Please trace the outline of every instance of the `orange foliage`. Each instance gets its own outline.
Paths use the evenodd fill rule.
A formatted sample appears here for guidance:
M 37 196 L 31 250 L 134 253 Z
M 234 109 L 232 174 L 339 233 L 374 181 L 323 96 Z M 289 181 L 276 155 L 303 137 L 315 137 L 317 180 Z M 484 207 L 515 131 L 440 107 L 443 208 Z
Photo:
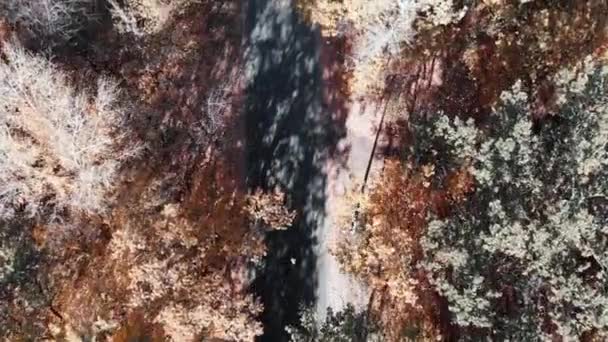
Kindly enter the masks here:
M 474 177 L 466 168 L 462 168 L 449 174 L 446 180 L 446 188 L 445 190 L 449 199 L 453 202 L 457 203 L 465 200 L 467 194 L 472 192 L 474 184 Z
M 88 241 L 70 241 L 58 255 L 67 263 L 57 263 L 51 271 L 56 282 L 56 296 L 51 304 L 60 317 L 49 312 L 49 320 L 57 325 L 68 324 L 80 333 L 92 334 L 94 323 L 100 319 L 118 324 L 120 328 L 114 335 L 115 341 L 130 341 L 137 336 L 154 331 L 154 336 L 162 336 L 162 331 L 174 338 L 189 338 L 208 330 L 209 337 L 231 337 L 241 340 L 260 332 L 255 316 L 261 307 L 247 293 L 246 261 L 264 254 L 265 249 L 261 233 L 251 229 L 251 223 L 245 210 L 246 193 L 239 189 L 235 170 L 218 157 L 202 160 L 191 177 L 179 203 L 173 203 L 163 200 L 162 210 L 148 208 L 155 200 L 147 187 L 131 187 L 131 193 L 122 205 L 115 209 L 109 222 L 84 221 L 78 229 L 107 231 L 101 237 Z
M 452 203 L 464 200 L 466 195 L 473 190 L 472 175 L 465 169 L 454 171 L 446 177 L 442 187 L 436 188 L 432 185 L 435 172 L 431 164 L 418 169 L 406 168 L 397 160 L 387 160 L 381 179 L 374 185 L 369 194 L 368 203 L 362 210 L 360 218 L 364 223 L 362 232 L 340 246 L 336 254 L 347 271 L 360 277 L 370 286 L 373 293 L 371 307 L 384 326 L 388 340 L 399 341 L 403 338 L 403 331 L 417 326 L 425 338 L 435 338 L 441 333 L 438 323 L 438 304 L 433 293 L 426 292 L 425 277 L 413 266 L 422 258 L 422 250 L 420 240 L 425 229 L 428 215 L 432 213 L 441 217 L 447 215 Z
M 248 196 L 247 204 L 245 208 L 250 218 L 255 222 L 260 222 L 266 225 L 266 229 L 283 230 L 290 227 L 296 215 L 295 211 L 288 210 L 285 206 L 285 194 L 277 188 L 271 193 L 264 193 L 260 188 Z
M 138 342 L 142 341 L 157 342 L 165 342 L 163 329 L 157 324 L 153 324 L 146 322 L 143 314 L 139 313 L 131 313 L 127 319 L 126 323 L 113 334 L 110 341 L 115 342 Z
M 483 1 L 468 9 L 464 18 L 458 24 L 428 28 L 420 27 L 414 44 L 406 49 L 406 57 L 391 61 L 391 72 L 399 76 L 403 83 L 400 87 L 406 90 L 410 111 L 443 111 L 447 113 L 461 113 L 483 120 L 502 92 L 510 88 L 517 80 L 521 80 L 534 100 L 533 113 L 540 118 L 552 110 L 551 75 L 562 68 L 577 62 L 607 43 L 608 3 L 602 0 L 578 1 L 531 1 L 525 4 L 512 0 L 500 1 Z
M 187 220 L 195 233 L 195 238 L 206 247 L 209 265 L 213 267 L 223 267 L 227 259 L 236 258 L 243 255 L 254 256 L 261 256 L 264 252 L 264 244 L 258 232 L 251 231 L 249 217 L 246 207 L 248 198 L 246 192 L 239 187 L 237 170 L 221 160 L 216 160 L 200 166 L 192 176 L 192 181 L 183 197 L 181 218 Z
M 262 233 L 254 230 L 245 208 L 248 193 L 243 184 L 245 180 L 241 142 L 233 137 L 243 138 L 232 105 L 238 100 L 241 13 L 239 1 L 203 1 L 176 15 L 162 32 L 144 37 L 136 45 L 126 37 L 108 36 L 107 49 L 93 64 L 69 60 L 64 66 L 74 72 L 75 78 L 86 77 L 100 70 L 90 70 L 91 64 L 105 73 L 120 74 L 128 94 L 136 98 L 130 123 L 147 146 L 144 157 L 121 171 L 125 181 L 117 186 L 116 203 L 109 213 L 94 217 L 71 217 L 56 227 L 36 226 L 31 234 L 36 247 L 48 255 L 48 263 L 38 266 L 42 285 L 33 287 L 46 302 L 39 304 L 41 313 L 26 310 L 30 304 L 25 301 L 14 310 L 16 314 L 55 334 L 48 326 L 65 327 L 89 338 L 99 333 L 96 322 L 106 322 L 114 327 L 114 341 L 167 340 L 164 335 L 194 336 L 204 332 L 213 337 L 238 340 L 260 333 L 257 317 L 261 306 L 248 292 L 247 262 L 266 253 Z M 215 135 L 205 131 L 201 122 L 208 110 L 207 99 L 216 87 L 229 94 L 221 119 L 222 130 Z M 0 45 L 12 28 L 0 22 Z M 105 61 L 104 55 L 113 55 Z

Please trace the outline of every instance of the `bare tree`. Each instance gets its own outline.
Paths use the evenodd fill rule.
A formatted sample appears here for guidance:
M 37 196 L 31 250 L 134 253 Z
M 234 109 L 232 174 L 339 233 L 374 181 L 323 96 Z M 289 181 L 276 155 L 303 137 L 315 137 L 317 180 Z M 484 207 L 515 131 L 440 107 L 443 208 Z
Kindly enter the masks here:
M 124 33 L 129 33 L 139 37 L 148 34 L 153 34 L 159 32 L 169 21 L 175 13 L 183 9 L 192 3 L 198 2 L 198 0 L 127 0 L 120 2 L 116 0 L 108 0 L 110 8 L 115 24 L 119 30 Z
M 29 34 L 41 41 L 46 45 L 51 45 L 72 39 L 78 32 L 82 30 L 86 22 L 94 16 L 95 12 L 95 0 L 5 0 L 0 7 L 0 16 L 3 16 L 10 22 L 26 29 Z
M 104 78 L 98 80 L 96 94 L 90 95 L 71 86 L 63 73 L 47 60 L 30 54 L 19 47 L 10 44 L 4 47 L 7 62 L 0 64 L 0 185 L 0 215 L 6 217 L 22 211 L 31 216 L 37 216 L 47 209 L 73 208 L 93 212 L 103 210 L 106 199 L 105 194 L 113 185 L 121 160 L 133 153 L 134 149 L 118 150 L 115 143 L 123 138 L 123 111 L 115 105 L 118 91 L 114 83 Z

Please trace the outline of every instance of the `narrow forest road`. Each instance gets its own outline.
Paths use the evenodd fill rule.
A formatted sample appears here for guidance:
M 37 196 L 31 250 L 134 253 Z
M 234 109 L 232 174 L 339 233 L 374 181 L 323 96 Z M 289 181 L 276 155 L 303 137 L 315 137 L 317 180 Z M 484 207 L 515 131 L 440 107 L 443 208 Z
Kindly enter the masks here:
M 247 136 L 247 175 L 249 188 L 270 189 L 277 187 L 286 193 L 289 206 L 299 213 L 292 227 L 288 230 L 271 232 L 267 237 L 268 252 L 252 286 L 264 305 L 262 317 L 265 332 L 260 341 L 279 342 L 290 340 L 284 327 L 298 323 L 301 308 L 314 306 L 320 317 L 324 318 L 327 306 L 339 311 L 349 302 L 361 307 L 367 300 L 366 290 L 342 271 L 330 250 L 339 235 L 335 223 L 338 203 L 341 195 L 355 182 L 363 180 L 375 134 L 374 126 L 377 118 L 375 105 L 366 107 L 361 103 L 346 103 L 339 109 L 333 109 L 326 98 L 339 96 L 325 76 L 329 70 L 337 70 L 336 66 L 322 59 L 323 40 L 319 31 L 297 13 L 292 0 L 248 0 L 245 16 L 245 68 L 246 88 L 245 113 Z
M 359 188 L 363 181 L 373 147 L 375 135 L 380 119 L 378 108 L 376 104 L 362 100 L 349 103 L 349 112 L 346 123 L 346 135 L 339 143 L 346 146 L 350 152 L 345 165 L 329 160 L 327 165 L 328 173 L 326 210 L 327 216 L 322 226 L 318 229 L 317 266 L 319 282 L 316 293 L 316 309 L 318 317 L 325 317 L 327 308 L 331 307 L 334 311 L 340 310 L 349 303 L 360 309 L 364 308 L 369 296 L 365 287 L 351 276 L 342 271 L 339 264 L 331 250 L 340 239 L 342 233 L 336 224 L 339 219 L 338 214 L 344 211 L 339 207 L 345 193 L 355 187 Z M 375 159 L 370 173 L 375 173 L 381 166 L 381 161 Z

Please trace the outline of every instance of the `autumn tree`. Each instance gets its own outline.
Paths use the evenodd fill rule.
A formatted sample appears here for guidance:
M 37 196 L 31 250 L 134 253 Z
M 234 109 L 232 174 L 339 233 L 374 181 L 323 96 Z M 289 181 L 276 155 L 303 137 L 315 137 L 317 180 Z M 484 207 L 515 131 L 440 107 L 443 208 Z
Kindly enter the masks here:
M 124 1 L 108 0 L 110 11 L 117 29 L 122 33 L 128 34 L 132 34 L 137 37 L 157 33 L 163 29 L 170 21 L 174 15 L 181 13 L 190 5 L 197 2 L 194 0 L 174 0 L 170 1 L 162 0 L 128 0 Z
M 265 254 L 264 235 L 267 229 L 287 229 L 295 215 L 284 207 L 283 194 L 252 192 L 245 188 L 244 176 L 237 162 L 242 148 L 222 139 L 229 132 L 239 80 L 237 73 L 236 47 L 242 42 L 229 22 L 238 22 L 238 2 L 140 0 L 128 1 L 52 0 L 34 1 L 9 0 L 0 4 L 0 20 L 9 22 L 10 29 L 42 42 L 44 53 L 54 54 L 56 45 L 73 41 L 85 27 L 93 4 L 104 3 L 115 17 L 114 29 L 120 31 L 123 18 L 140 39 L 105 31 L 112 41 L 105 53 L 116 57 L 111 66 L 99 62 L 96 48 L 66 58 L 61 54 L 46 58 L 12 44 L 6 44 L 0 63 L 0 209 L 0 338 L 12 341 L 40 339 L 118 341 L 141 339 L 169 341 L 196 341 L 205 340 L 252 341 L 263 332 L 258 318 L 262 305 L 249 291 L 251 267 Z M 124 94 L 110 78 L 102 77 L 88 84 L 81 79 L 107 73 L 119 77 Z M 124 63 L 123 55 L 138 55 L 136 63 Z M 138 44 L 117 47 L 126 41 Z M 145 141 L 144 148 L 138 149 L 138 141 Z M 184 11 L 193 2 L 195 10 Z
M 423 251 L 420 242 L 426 228 L 426 217 L 431 214 L 444 215 L 451 204 L 462 200 L 467 193 L 471 191 L 472 178 L 466 169 L 458 169 L 452 172 L 442 181 L 438 182 L 435 166 L 427 161 L 421 166 L 410 163 L 403 165 L 399 160 L 387 160 L 380 178 L 373 183 L 367 195 L 353 197 L 354 202 L 350 211 L 358 210 L 359 214 L 355 218 L 356 222 L 343 224 L 345 240 L 338 247 L 335 253 L 344 270 L 357 276 L 369 286 L 372 293 L 370 309 L 376 315 L 387 339 L 391 341 L 399 341 L 407 337 L 433 339 L 440 334 L 439 327 L 434 323 L 438 314 L 432 293 L 425 291 L 426 281 L 422 273 L 414 266 L 423 257 Z
M 608 118 L 606 91 L 607 68 L 597 67 L 587 58 L 574 73 L 566 70 L 556 76 L 555 82 L 560 88 L 557 99 L 558 109 L 552 117 L 535 127 L 530 114 L 530 102 L 520 83 L 501 96 L 501 102 L 491 116 L 491 124 L 486 131 L 477 129 L 473 123 L 440 115 L 424 124 L 434 133 L 431 142 L 418 151 L 447 165 L 466 165 L 474 177 L 476 193 L 445 217 L 430 216 L 422 241 L 424 257 L 415 267 L 425 273 L 436 291 L 447 300 L 451 318 L 461 330 L 461 338 L 471 341 L 482 336 L 494 339 L 525 340 L 572 340 L 593 337 L 603 339 L 608 335 L 607 311 L 608 297 L 605 281 L 608 256 L 606 217 Z
M 45 58 L 36 56 L 13 44 L 6 44 L 3 51 L 6 60 L 0 64 L 0 136 L 0 179 L 2 183 L 0 194 L 0 213 L 5 218 L 21 213 L 31 217 L 53 218 L 65 208 L 92 213 L 105 211 L 109 193 L 116 182 L 117 172 L 122 162 L 134 154 L 137 149 L 135 144 L 130 146 L 122 144 L 129 131 L 124 127 L 126 110 L 118 104 L 119 91 L 115 83 L 106 78 L 99 78 L 94 92 L 79 90 L 68 81 L 68 76 Z

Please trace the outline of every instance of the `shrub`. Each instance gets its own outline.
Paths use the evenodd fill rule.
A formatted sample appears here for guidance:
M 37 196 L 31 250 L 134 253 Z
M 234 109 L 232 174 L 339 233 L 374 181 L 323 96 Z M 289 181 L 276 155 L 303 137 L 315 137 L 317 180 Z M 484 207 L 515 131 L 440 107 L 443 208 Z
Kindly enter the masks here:
M 475 178 L 476 194 L 443 219 L 431 219 L 422 240 L 424 260 L 418 264 L 427 274 L 432 285 L 447 300 L 454 322 L 462 328 L 466 340 L 482 335 L 499 340 L 575 340 L 592 336 L 603 338 L 608 337 L 608 290 L 606 283 L 608 260 L 608 238 L 606 196 L 608 189 L 608 116 L 606 90 L 607 73 L 600 68 L 584 68 L 588 72 L 574 80 L 563 80 L 559 110 L 535 132 L 529 111 L 529 102 L 518 82 L 511 92 L 502 93 L 500 105 L 495 109 L 487 132 L 478 129 L 471 123 L 443 116 L 419 123 L 428 131 L 432 131 L 430 143 L 416 151 L 420 160 L 436 158 L 439 170 L 457 165 L 467 166 Z
M 117 144 L 123 137 L 123 110 L 116 105 L 118 91 L 115 84 L 103 77 L 98 80 L 96 94 L 90 95 L 71 86 L 65 74 L 44 58 L 34 56 L 13 45 L 7 45 L 4 50 L 7 62 L 0 64 L 0 181 L 2 185 L 0 193 L 0 212 L 3 217 L 9 217 L 20 211 L 33 218 L 49 211 L 53 213 L 68 208 L 91 212 L 102 211 L 107 203 L 106 193 L 115 184 L 117 171 L 121 161 L 136 150 L 132 149 L 118 150 Z
M 301 310 L 300 323 L 298 327 L 290 327 L 286 328 L 290 335 L 292 342 L 306 342 L 310 341 L 321 342 L 362 342 L 383 341 L 382 337 L 378 334 L 378 329 L 376 324 L 366 311 L 361 312 L 357 312 L 353 306 L 349 304 L 341 311 L 335 312 L 328 307 L 326 320 L 320 323 L 315 316 L 314 310 L 310 309 Z
M 252 221 L 257 225 L 261 225 L 271 230 L 284 230 L 290 227 L 295 219 L 296 213 L 287 209 L 284 204 L 285 200 L 285 194 L 277 188 L 273 191 L 265 194 L 260 188 L 248 196 L 248 202 L 245 209 Z

